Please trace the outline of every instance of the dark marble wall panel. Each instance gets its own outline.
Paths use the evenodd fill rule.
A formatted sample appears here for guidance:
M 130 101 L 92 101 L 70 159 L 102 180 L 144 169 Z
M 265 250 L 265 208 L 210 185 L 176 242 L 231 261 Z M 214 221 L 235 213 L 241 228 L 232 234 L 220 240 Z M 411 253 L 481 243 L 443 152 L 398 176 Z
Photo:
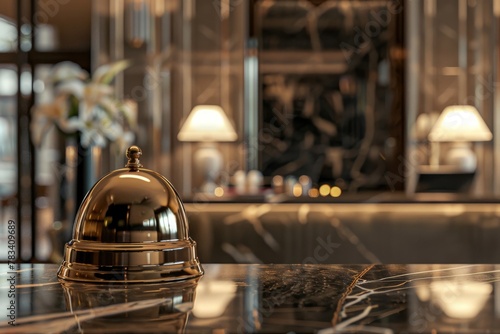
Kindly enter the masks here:
M 402 34 L 403 24 L 397 17 L 402 15 L 401 5 L 392 1 L 328 1 L 314 2 L 294 0 L 290 1 L 257 1 L 256 35 L 259 42 L 261 108 L 259 140 L 260 168 L 269 181 L 273 175 L 291 176 L 309 175 L 315 184 L 326 183 L 339 186 L 345 191 L 356 192 L 365 190 L 378 191 L 389 190 L 392 185 L 387 182 L 386 173 L 394 168 L 388 165 L 403 154 L 400 134 L 402 130 L 402 89 L 402 71 L 394 70 L 404 65 L 394 60 L 394 49 L 399 45 Z

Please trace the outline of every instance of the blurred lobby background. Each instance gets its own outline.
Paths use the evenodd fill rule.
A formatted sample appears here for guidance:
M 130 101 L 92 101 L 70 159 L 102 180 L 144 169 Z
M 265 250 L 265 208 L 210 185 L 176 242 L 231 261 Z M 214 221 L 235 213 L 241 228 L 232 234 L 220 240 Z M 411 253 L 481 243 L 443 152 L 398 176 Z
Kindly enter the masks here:
M 76 211 L 86 192 L 100 177 L 125 164 L 124 137 L 143 149 L 142 165 L 169 178 L 185 202 L 193 238 L 198 242 L 201 262 L 280 263 L 498 263 L 500 230 L 500 149 L 498 109 L 500 101 L 499 72 L 500 0 L 95 0 L 3 0 L 0 9 L 0 244 L 6 244 L 9 219 L 16 222 L 18 262 L 60 262 L 63 244 L 69 240 Z M 82 147 L 82 136 L 69 135 L 53 126 L 44 127 L 34 111 L 38 107 L 58 101 L 54 66 L 69 62 L 93 77 L 99 68 L 125 60 L 130 63 L 89 96 L 91 103 L 108 96 L 132 103 L 130 133 L 121 132 L 102 144 Z M 199 106 L 216 114 L 202 120 L 200 129 L 182 131 Z M 60 121 L 71 108 L 66 100 L 42 121 Z M 316 257 L 317 248 L 326 244 L 326 256 Z M 33 127 L 41 127 L 43 140 L 38 140 Z M 6 261 L 6 252 L 1 251 L 0 261 Z M 207 137 L 195 135 L 207 130 Z

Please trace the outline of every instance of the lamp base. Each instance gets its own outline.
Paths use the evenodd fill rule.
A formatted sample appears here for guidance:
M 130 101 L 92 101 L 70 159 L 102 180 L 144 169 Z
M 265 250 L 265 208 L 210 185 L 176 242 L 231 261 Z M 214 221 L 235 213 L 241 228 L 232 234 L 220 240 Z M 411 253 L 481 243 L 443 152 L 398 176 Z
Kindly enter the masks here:
M 475 154 L 470 147 L 470 143 L 466 142 L 455 142 L 452 146 L 447 153 L 445 158 L 445 162 L 447 165 L 456 166 L 460 170 L 464 172 L 474 172 L 477 167 L 477 159 Z
M 195 152 L 193 159 L 193 171 L 202 178 L 202 182 L 199 188 L 200 192 L 213 194 L 215 189 L 217 186 L 216 182 L 219 176 L 223 160 L 221 154 L 215 145 L 215 143 L 202 143 L 198 149 Z

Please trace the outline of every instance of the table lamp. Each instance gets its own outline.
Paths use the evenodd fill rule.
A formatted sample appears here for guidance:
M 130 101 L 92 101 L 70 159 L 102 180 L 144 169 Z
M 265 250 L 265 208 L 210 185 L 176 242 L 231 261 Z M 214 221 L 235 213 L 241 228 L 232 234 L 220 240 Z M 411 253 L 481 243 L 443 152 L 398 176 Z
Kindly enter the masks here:
M 213 194 L 216 187 L 216 182 L 220 172 L 223 162 L 222 155 L 216 146 L 215 142 L 227 142 L 237 140 L 237 135 L 229 120 L 221 107 L 214 105 L 198 105 L 193 108 L 182 127 L 178 135 L 178 140 L 189 142 L 201 142 L 200 147 L 195 151 L 193 159 L 194 172 L 203 177 L 203 183 L 200 189 L 201 192 Z
M 428 138 L 431 142 L 449 142 L 453 143 L 445 157 L 445 164 L 456 167 L 460 170 L 470 172 L 475 171 L 477 166 L 477 159 L 475 154 L 471 148 L 470 142 L 490 141 L 493 135 L 475 107 L 468 105 L 453 105 L 445 108 L 430 131 Z

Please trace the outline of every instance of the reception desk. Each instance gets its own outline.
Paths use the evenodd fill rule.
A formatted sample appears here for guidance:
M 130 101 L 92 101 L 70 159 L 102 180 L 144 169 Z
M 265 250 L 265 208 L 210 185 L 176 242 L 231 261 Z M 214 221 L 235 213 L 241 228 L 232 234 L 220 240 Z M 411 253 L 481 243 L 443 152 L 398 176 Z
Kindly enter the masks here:
M 493 264 L 500 263 L 500 200 L 496 198 L 465 198 L 442 194 L 408 197 L 396 193 L 391 195 L 364 197 L 317 198 L 306 201 L 302 198 L 279 197 L 269 199 L 264 197 L 217 199 L 203 197 L 184 200 L 190 235 L 197 243 L 200 259 L 204 263 L 263 263 L 309 264 L 436 263 L 476 263 Z M 51 248 L 57 251 L 57 256 L 52 256 L 53 261 L 60 263 L 63 247 L 71 235 L 72 226 L 65 230 L 54 231 L 58 236 Z
M 296 333 L 498 333 L 500 326 L 500 265 L 311 265 L 307 264 L 282 265 L 204 264 L 205 274 L 201 279 L 167 284 L 91 284 L 60 282 L 56 276 L 58 265 L 38 264 L 22 264 L 11 270 L 7 265 L 0 265 L 0 301 L 2 311 L 0 315 L 0 332 L 13 333 Z
M 230 263 L 305 263 L 314 264 L 401 263 L 500 263 L 500 206 L 497 199 L 476 201 L 472 199 L 450 198 L 441 195 L 416 198 L 397 197 L 393 195 L 389 198 L 373 197 L 354 202 L 347 198 L 329 199 L 317 199 L 306 202 L 294 198 L 279 202 L 214 202 L 185 202 L 191 235 L 198 242 L 201 262 Z

